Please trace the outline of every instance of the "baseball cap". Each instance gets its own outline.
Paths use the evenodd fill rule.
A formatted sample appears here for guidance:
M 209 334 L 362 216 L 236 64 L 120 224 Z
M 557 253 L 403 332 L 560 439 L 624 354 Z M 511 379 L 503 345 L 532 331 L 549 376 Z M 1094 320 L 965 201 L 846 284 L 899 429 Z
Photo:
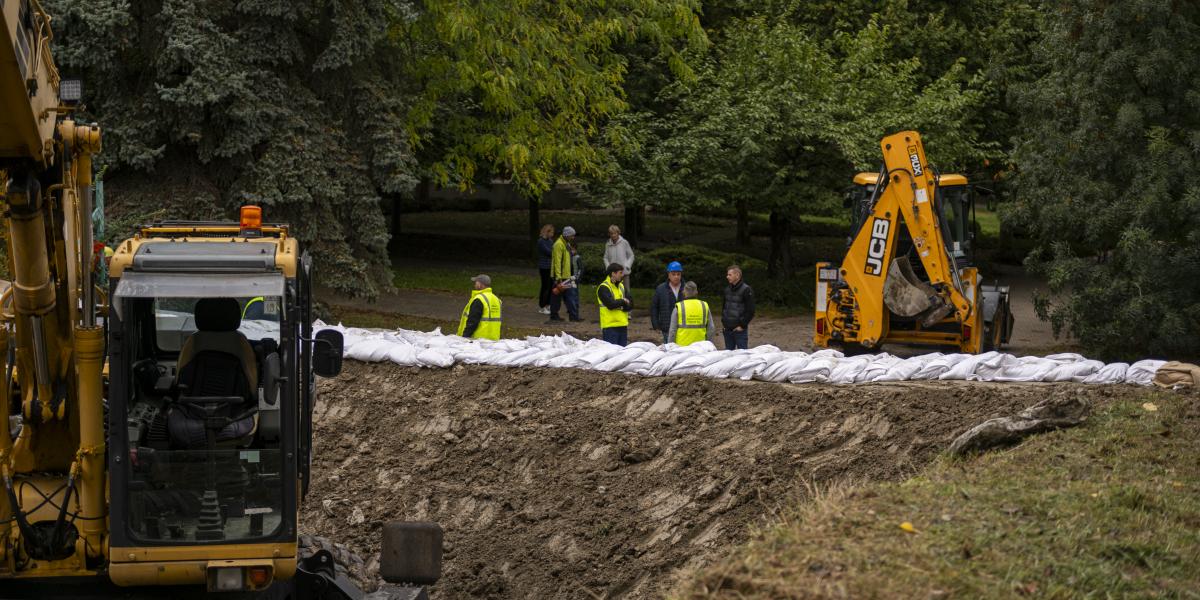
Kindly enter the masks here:
M 491 287 L 491 277 L 485 274 L 480 274 L 472 278 L 472 282 L 477 282 L 482 284 L 486 287 Z

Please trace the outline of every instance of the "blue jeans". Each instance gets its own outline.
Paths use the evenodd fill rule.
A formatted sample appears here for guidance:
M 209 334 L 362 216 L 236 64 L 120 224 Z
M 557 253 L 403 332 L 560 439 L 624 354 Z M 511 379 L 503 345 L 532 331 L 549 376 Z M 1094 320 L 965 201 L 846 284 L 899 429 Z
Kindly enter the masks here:
M 628 345 L 628 327 L 610 327 L 608 328 L 602 328 L 602 337 L 604 341 L 623 347 Z
M 579 302 L 578 287 L 565 289 L 560 295 L 550 295 L 550 304 L 551 318 L 559 318 L 559 310 L 561 305 L 565 302 L 568 316 L 573 319 L 579 319 Z
M 743 331 L 723 330 L 724 343 L 727 350 L 740 349 L 748 349 L 748 328 L 743 328 Z
M 566 290 L 563 295 L 566 306 L 566 311 L 571 319 L 579 319 L 579 290 L 577 286 Z

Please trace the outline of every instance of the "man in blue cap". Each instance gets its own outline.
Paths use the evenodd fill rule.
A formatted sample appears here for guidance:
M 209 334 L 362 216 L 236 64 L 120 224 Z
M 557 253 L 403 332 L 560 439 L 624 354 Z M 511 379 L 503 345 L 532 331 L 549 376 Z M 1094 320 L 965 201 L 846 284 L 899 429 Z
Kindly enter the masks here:
M 667 265 L 667 280 L 657 287 L 652 298 L 650 312 L 652 327 L 662 333 L 664 344 L 668 342 L 669 333 L 671 326 L 671 315 L 676 303 L 682 300 L 682 265 L 677 261 L 673 261 Z

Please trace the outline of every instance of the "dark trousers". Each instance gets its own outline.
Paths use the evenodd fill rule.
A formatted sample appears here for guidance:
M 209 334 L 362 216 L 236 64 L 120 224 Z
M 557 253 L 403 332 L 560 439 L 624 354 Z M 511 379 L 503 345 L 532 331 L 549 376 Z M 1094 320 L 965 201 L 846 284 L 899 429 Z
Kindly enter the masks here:
M 665 344 L 669 343 L 669 330 L 664 330 L 662 331 L 661 331 L 663 338 L 663 344 Z
M 602 328 L 602 337 L 604 341 L 624 347 L 628 345 L 628 327 L 623 326 L 621 327 L 616 327 Z
M 551 302 L 551 290 L 555 282 L 551 278 L 549 268 L 539 268 L 541 283 L 539 293 L 539 308 L 543 308 L 549 306 Z
M 559 310 L 561 305 L 565 303 L 569 318 L 574 319 L 579 319 L 579 302 L 578 287 L 563 290 L 561 295 L 551 295 L 550 306 L 551 314 L 551 318 L 559 318 Z
M 743 328 L 743 331 L 723 330 L 724 343 L 726 350 L 741 349 L 748 349 L 748 328 Z

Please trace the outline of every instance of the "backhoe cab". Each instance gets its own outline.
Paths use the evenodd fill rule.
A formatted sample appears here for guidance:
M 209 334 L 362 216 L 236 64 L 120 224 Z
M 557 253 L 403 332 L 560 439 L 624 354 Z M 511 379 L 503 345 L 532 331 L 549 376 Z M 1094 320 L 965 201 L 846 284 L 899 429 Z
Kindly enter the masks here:
M 816 347 L 838 347 L 849 353 L 874 350 L 887 343 L 948 347 L 960 352 L 977 353 L 997 348 L 1008 341 L 1013 325 L 1007 286 L 986 285 L 974 264 L 974 213 L 975 191 L 963 175 L 938 173 L 927 163 L 920 137 L 916 132 L 900 132 L 881 141 L 885 162 L 879 173 L 859 173 L 847 197 L 847 208 L 852 209 L 852 230 L 846 255 L 840 266 L 829 262 L 817 262 L 814 343 Z
M 320 574 L 321 559 L 306 561 L 297 555 L 298 507 L 308 488 L 312 443 L 312 411 L 316 398 L 315 376 L 334 377 L 341 370 L 342 335 L 330 329 L 312 334 L 312 262 L 283 224 L 263 224 L 259 207 L 245 207 L 239 223 L 164 222 L 146 228 L 117 248 L 111 263 L 109 429 L 111 502 L 108 576 L 119 586 L 139 586 L 169 583 L 204 585 L 210 592 L 263 591 L 281 579 L 301 597 L 354 598 L 360 592 L 335 576 L 330 561 L 327 576 Z M 438 573 L 402 573 L 408 582 L 432 583 Z M 440 544 L 411 545 L 404 551 L 440 555 Z

